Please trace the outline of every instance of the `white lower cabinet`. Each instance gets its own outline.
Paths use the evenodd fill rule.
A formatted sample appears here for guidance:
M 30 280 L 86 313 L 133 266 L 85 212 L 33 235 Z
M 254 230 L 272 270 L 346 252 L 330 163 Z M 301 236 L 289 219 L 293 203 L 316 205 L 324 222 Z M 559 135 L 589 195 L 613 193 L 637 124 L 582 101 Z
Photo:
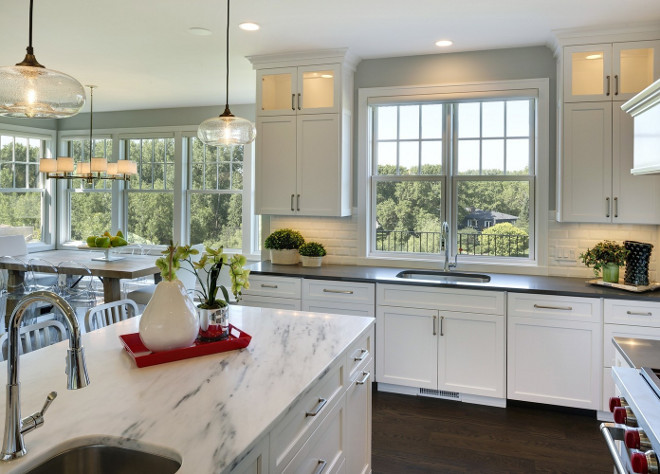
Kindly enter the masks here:
M 380 383 L 504 399 L 505 395 L 505 337 L 504 294 L 500 292 L 378 284 L 377 289 L 376 380 Z
M 602 336 L 601 300 L 596 298 L 579 298 L 532 294 L 521 294 L 509 293 L 508 298 L 508 318 L 507 397 L 510 399 L 597 410 L 601 404 L 602 358 Z
M 347 414 L 346 423 L 347 434 L 346 439 L 346 473 L 365 474 L 371 472 L 372 393 L 371 386 L 373 379 L 373 359 L 369 358 L 368 364 L 360 370 L 356 371 L 350 379 L 350 383 L 346 395 L 346 410 Z
M 302 310 L 306 311 L 375 317 L 375 285 L 371 283 L 329 280 L 302 279 Z
M 250 275 L 250 288 L 242 291 L 243 296 L 241 304 L 247 306 L 271 308 L 276 309 L 301 310 L 301 278 L 262 275 Z

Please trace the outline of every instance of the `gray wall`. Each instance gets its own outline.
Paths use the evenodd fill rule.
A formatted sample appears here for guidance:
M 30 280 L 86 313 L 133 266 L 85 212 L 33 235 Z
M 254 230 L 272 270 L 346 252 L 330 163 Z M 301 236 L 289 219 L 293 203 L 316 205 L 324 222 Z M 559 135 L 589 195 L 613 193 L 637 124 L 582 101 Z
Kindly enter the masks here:
M 359 63 L 355 77 L 356 97 L 358 88 L 402 86 L 409 85 L 433 85 L 488 81 L 548 78 L 550 83 L 549 126 L 549 171 L 549 208 L 555 209 L 556 157 L 556 64 L 551 50 L 544 46 L 533 47 L 454 53 L 365 60 Z M 354 160 L 354 176 L 357 176 L 357 160 Z M 357 196 L 357 184 L 354 179 L 354 197 Z M 354 110 L 354 121 L 357 125 L 357 110 Z M 354 137 L 357 137 L 357 126 L 354 126 Z M 357 158 L 356 140 L 353 149 Z
M 9 124 L 19 126 L 38 128 L 52 130 L 57 130 L 57 119 L 16 119 L 4 117 L 0 117 L 0 124 Z

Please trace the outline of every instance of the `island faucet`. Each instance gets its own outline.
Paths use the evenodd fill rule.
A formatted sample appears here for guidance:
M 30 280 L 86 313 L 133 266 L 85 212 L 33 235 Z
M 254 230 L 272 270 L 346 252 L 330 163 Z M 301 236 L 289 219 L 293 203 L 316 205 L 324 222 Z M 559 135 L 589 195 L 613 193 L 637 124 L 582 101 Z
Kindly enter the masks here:
M 450 228 L 448 222 L 444 221 L 441 225 L 441 237 L 443 241 L 445 257 L 443 271 L 447 272 L 456 267 L 457 265 L 457 253 L 455 256 L 454 262 L 450 263 L 449 253 L 450 251 Z
M 86 387 L 89 382 L 81 339 L 81 330 L 74 311 L 68 302 L 58 295 L 49 291 L 36 291 L 25 296 L 18 302 L 11 315 L 8 325 L 7 367 L 6 412 L 3 447 L 1 461 L 7 461 L 18 458 L 26 454 L 27 450 L 24 443 L 23 435 L 41 426 L 44 422 L 44 413 L 57 394 L 52 391 L 47 397 L 46 402 L 42 410 L 22 419 L 20 407 L 19 362 L 19 329 L 24 315 L 29 305 L 35 302 L 46 302 L 59 308 L 64 315 L 69 332 L 69 348 L 67 354 L 67 386 L 69 390 Z

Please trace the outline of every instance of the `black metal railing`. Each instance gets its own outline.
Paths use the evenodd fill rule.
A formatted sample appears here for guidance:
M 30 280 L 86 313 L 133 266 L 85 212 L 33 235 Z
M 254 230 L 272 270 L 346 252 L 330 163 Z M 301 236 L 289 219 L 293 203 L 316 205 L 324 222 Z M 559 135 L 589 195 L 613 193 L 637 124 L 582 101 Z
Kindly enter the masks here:
M 516 234 L 488 234 L 459 231 L 457 235 L 459 254 L 464 255 L 478 255 L 516 257 L 529 257 L 529 236 Z M 439 253 L 444 252 L 441 232 L 417 231 L 407 231 L 378 229 L 376 233 L 376 249 L 380 251 L 419 253 Z

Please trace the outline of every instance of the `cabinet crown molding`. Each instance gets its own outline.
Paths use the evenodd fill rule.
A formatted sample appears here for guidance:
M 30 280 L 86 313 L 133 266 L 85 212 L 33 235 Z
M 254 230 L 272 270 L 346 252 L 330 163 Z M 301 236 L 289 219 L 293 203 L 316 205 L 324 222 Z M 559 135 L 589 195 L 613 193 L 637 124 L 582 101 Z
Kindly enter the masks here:
M 660 22 L 656 21 L 632 23 L 625 25 L 604 25 L 600 26 L 562 29 L 557 29 L 552 31 L 553 37 L 549 45 L 554 52 L 556 57 L 560 52 L 562 47 L 567 46 L 602 43 L 651 40 L 658 39 L 660 28 Z
M 254 69 L 272 68 L 283 67 L 313 65 L 333 63 L 341 63 L 353 72 L 361 59 L 353 54 L 346 48 L 299 51 L 247 56 Z

